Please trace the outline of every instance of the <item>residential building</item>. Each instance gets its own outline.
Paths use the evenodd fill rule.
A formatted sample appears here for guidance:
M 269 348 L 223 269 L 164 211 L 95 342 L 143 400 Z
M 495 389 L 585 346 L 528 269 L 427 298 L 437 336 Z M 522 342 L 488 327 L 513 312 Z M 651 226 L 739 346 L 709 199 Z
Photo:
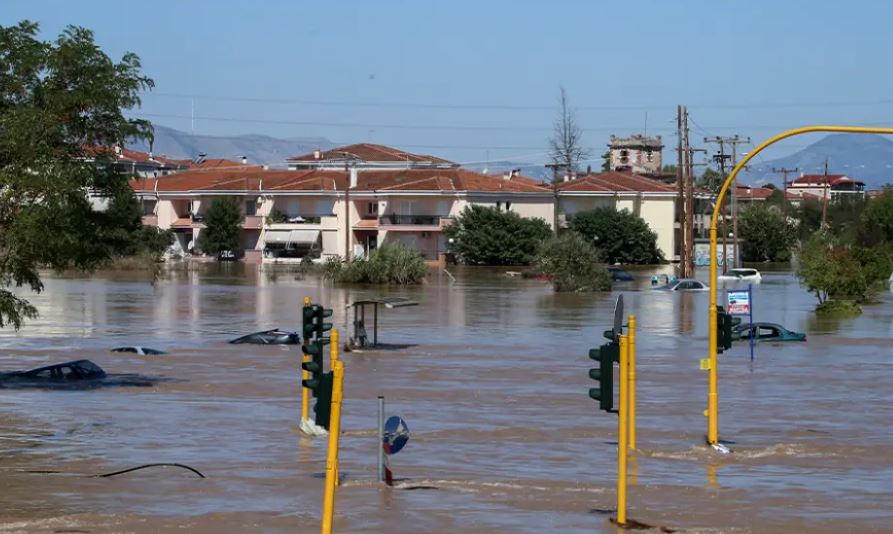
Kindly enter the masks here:
M 676 256 L 677 229 L 676 214 L 678 192 L 675 186 L 632 173 L 624 172 L 607 172 L 583 176 L 576 179 L 564 182 L 559 185 L 559 210 L 564 216 L 565 220 L 571 220 L 576 213 L 600 207 L 611 207 L 618 210 L 625 209 L 641 217 L 657 235 L 657 244 L 667 259 L 672 261 Z
M 342 171 L 349 167 L 368 170 L 375 169 L 444 169 L 457 168 L 458 164 L 435 156 L 415 154 L 387 146 L 367 143 L 361 143 L 336 148 L 324 151 L 318 150 L 311 153 L 286 159 L 289 169 L 298 170 L 335 170 Z
M 143 178 L 130 182 L 142 202 L 145 224 L 173 230 L 176 236 L 175 253 L 200 252 L 200 235 L 205 226 L 204 216 L 214 199 L 228 196 L 238 198 L 244 214 L 242 242 L 246 258 L 253 260 L 310 255 L 352 257 L 363 256 L 383 243 L 400 242 L 419 251 L 427 260 L 436 260 L 447 250 L 442 230 L 467 206 L 473 204 L 514 211 L 525 217 L 538 217 L 551 221 L 553 196 L 551 190 L 528 178 L 517 176 L 488 176 L 457 168 L 362 171 L 354 167 L 347 172 L 330 170 L 275 171 L 243 166 L 212 171 L 193 170 L 162 178 Z
M 85 147 L 84 161 L 90 162 L 95 161 L 97 156 L 101 154 L 111 157 L 114 162 L 115 167 L 120 173 L 132 176 L 147 177 L 163 176 L 187 169 L 192 165 L 192 161 L 174 159 L 161 155 L 155 155 L 151 152 L 142 152 L 116 146 L 111 148 L 95 147 Z
M 826 199 L 832 201 L 847 197 L 865 197 L 865 185 L 862 181 L 840 174 L 833 175 L 815 174 L 801 174 L 801 176 L 787 184 L 787 192 L 794 195 L 811 195 L 819 199 Z
M 623 138 L 611 135 L 609 145 L 609 165 L 611 171 L 630 172 L 641 175 L 659 176 L 661 172 L 662 166 L 662 150 L 664 146 L 660 136 L 650 137 L 643 134 L 635 134 L 629 137 Z

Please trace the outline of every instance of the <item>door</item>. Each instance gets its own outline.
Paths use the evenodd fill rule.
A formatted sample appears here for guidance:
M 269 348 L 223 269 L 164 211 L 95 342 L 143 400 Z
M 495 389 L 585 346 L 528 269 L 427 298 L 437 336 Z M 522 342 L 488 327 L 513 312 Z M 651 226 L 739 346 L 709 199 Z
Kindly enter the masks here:
M 377 234 L 372 234 L 367 237 L 366 243 L 366 247 L 368 254 L 377 249 Z

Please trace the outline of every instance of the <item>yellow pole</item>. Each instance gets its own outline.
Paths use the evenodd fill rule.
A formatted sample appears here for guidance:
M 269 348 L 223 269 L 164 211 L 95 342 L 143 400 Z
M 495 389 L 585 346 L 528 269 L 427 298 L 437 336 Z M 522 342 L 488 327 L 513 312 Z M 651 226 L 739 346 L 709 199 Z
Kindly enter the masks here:
M 628 352 L 629 348 L 627 336 L 620 336 L 620 375 L 618 419 L 618 468 L 617 491 L 617 523 L 622 526 L 626 524 L 627 490 L 627 463 L 628 445 L 627 441 L 628 423 L 627 419 L 628 401 Z
M 337 329 L 332 329 L 330 333 L 330 365 L 333 371 L 337 363 L 343 364 L 339 359 L 339 351 L 338 347 L 339 333 Z M 334 477 L 336 486 L 340 486 L 340 475 L 337 463 L 335 464 L 335 475 Z M 334 418 L 334 414 L 329 416 Z M 330 431 L 332 424 L 330 421 Z M 340 420 L 339 425 L 340 427 Z
M 343 384 L 344 366 L 342 361 L 336 361 L 333 365 L 333 389 L 332 393 L 328 448 L 323 506 L 323 514 L 321 528 L 322 534 L 332 534 L 335 497 L 335 491 L 337 471 L 340 427 L 340 420 L 343 391 Z
M 636 320 L 635 315 L 628 316 L 628 336 L 629 340 L 628 353 L 629 405 L 629 450 L 636 450 Z
M 783 132 L 764 141 L 737 163 L 722 185 L 716 198 L 709 231 L 710 241 L 710 250 L 709 309 L 708 313 L 709 343 L 708 352 L 710 365 L 709 374 L 708 407 L 707 411 L 708 421 L 708 444 L 718 444 L 718 372 L 716 343 L 718 335 L 716 328 L 717 283 L 716 279 L 717 271 L 716 255 L 717 249 L 717 224 L 722 205 L 726 194 L 742 169 L 758 154 L 766 148 L 784 139 L 797 135 L 820 132 L 831 133 L 893 134 L 892 128 L 817 125 L 798 128 Z
M 309 419 L 310 389 L 301 386 L 302 392 L 301 421 L 302 424 Z M 310 379 L 310 373 L 303 369 L 303 364 L 301 373 L 302 381 Z M 302 353 L 302 363 L 306 363 L 310 361 L 309 355 Z M 311 301 L 310 297 L 304 297 L 303 302 L 304 306 L 310 305 Z M 308 340 L 304 340 L 305 345 Z

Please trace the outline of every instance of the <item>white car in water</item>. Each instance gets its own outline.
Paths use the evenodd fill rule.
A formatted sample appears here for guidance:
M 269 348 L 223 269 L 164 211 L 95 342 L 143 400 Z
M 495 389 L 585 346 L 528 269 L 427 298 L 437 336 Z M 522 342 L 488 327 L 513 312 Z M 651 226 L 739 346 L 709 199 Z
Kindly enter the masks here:
M 662 286 L 653 288 L 657 290 L 691 292 L 709 291 L 709 286 L 697 280 L 691 279 L 682 279 L 675 282 Z
M 759 283 L 761 280 L 761 275 L 758 270 L 750 268 L 733 268 L 718 276 L 718 280 L 722 280 L 727 281 L 731 280 L 735 281 L 752 282 Z

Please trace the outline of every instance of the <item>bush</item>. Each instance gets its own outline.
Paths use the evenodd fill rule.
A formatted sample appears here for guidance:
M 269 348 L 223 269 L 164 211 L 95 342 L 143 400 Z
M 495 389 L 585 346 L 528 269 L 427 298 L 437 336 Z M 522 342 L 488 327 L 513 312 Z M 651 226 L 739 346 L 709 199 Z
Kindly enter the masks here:
M 873 291 L 887 280 L 893 267 L 889 254 L 883 250 L 855 247 L 851 249 L 835 245 L 828 234 L 820 233 L 812 237 L 801 247 L 800 264 L 797 274 L 803 285 L 816 294 L 820 307 L 831 300 L 853 300 L 857 302 L 865 302 Z
M 777 209 L 767 206 L 762 203 L 755 203 L 740 210 L 738 224 L 739 234 L 744 241 L 741 248 L 742 256 L 745 261 L 789 261 L 791 256 L 790 251 L 794 243 L 795 231 L 788 223 L 785 218 Z
M 466 207 L 463 211 L 444 231 L 449 250 L 454 253 L 462 263 L 477 265 L 516 265 L 529 264 L 533 261 L 538 247 L 552 233 L 548 224 L 542 219 L 526 219 L 511 211 L 501 211 L 494 208 L 473 205 Z
M 418 252 L 399 244 L 386 244 L 373 251 L 367 259 L 357 259 L 348 263 L 341 263 L 340 258 L 329 258 L 324 267 L 324 275 L 339 282 L 350 283 L 393 284 L 404 285 L 420 283 L 425 277 L 428 269 L 423 258 Z
M 817 314 L 827 317 L 841 318 L 858 316 L 863 312 L 858 303 L 846 300 L 830 300 L 818 305 L 816 309 Z
M 611 287 L 611 277 L 605 268 L 598 265 L 599 258 L 598 251 L 580 235 L 574 232 L 565 232 L 559 237 L 548 240 L 540 247 L 536 260 L 536 265 L 539 271 L 551 278 L 555 291 L 561 292 L 570 291 L 609 291 Z
M 597 248 L 601 260 L 607 263 L 642 264 L 653 264 L 662 262 L 665 258 L 656 244 L 657 236 L 642 218 L 626 210 L 618 211 L 612 207 L 603 207 L 575 214 L 570 221 L 570 228 L 581 235 L 586 241 Z

